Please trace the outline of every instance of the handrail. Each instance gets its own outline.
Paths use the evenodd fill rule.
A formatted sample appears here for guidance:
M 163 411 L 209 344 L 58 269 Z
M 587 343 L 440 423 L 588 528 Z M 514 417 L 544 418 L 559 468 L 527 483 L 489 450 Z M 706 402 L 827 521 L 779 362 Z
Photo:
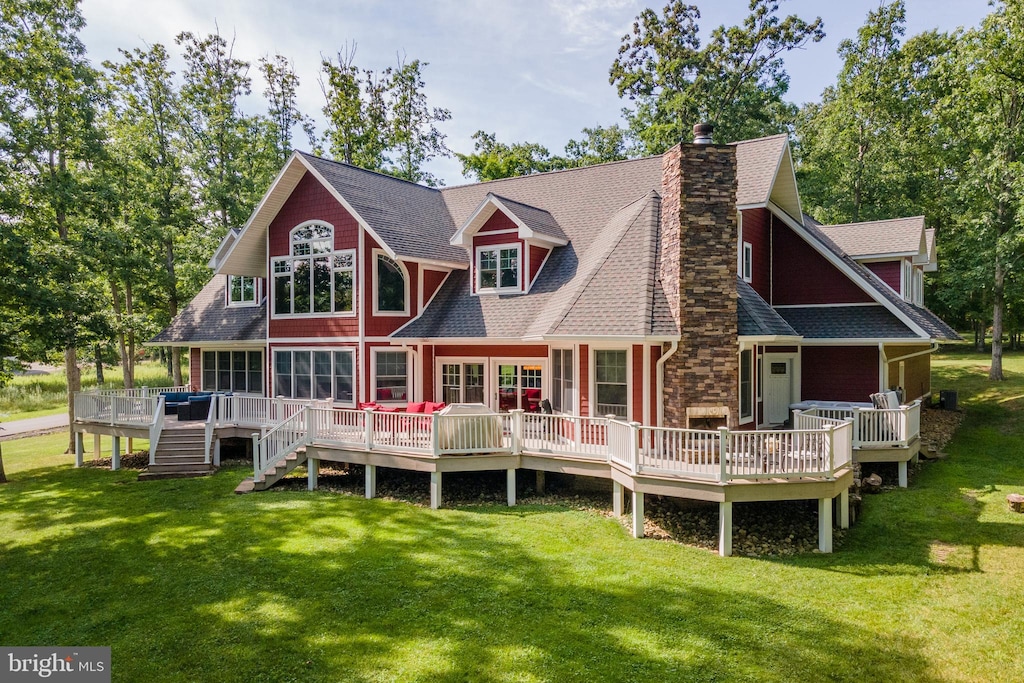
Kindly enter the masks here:
M 162 395 L 158 397 L 156 406 L 154 411 L 152 423 L 149 428 L 149 442 L 150 446 L 149 459 L 149 465 L 156 465 L 155 455 L 160 438 L 164 427 L 165 417 L 165 397 Z
M 259 480 L 262 475 L 277 464 L 279 460 L 295 450 L 300 446 L 309 442 L 309 431 L 307 421 L 307 409 L 305 407 L 268 431 L 260 438 L 258 434 L 253 433 L 254 480 Z
M 204 463 L 208 465 L 211 463 L 211 448 L 218 409 L 218 395 L 214 394 L 211 400 L 206 420 L 204 426 Z

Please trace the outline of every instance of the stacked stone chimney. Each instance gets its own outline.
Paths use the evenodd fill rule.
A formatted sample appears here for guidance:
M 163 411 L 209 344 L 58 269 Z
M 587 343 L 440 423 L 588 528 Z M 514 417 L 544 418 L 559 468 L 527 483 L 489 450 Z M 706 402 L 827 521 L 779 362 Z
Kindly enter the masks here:
M 736 191 L 737 187 L 735 146 L 710 144 L 710 126 L 694 126 L 698 142 L 677 145 L 663 155 L 661 218 L 661 278 L 672 312 L 681 332 L 681 340 L 677 351 L 664 365 L 664 424 L 670 427 L 687 427 L 687 408 L 698 414 L 714 413 L 723 407 L 728 409 L 732 426 L 736 426 L 738 411 L 738 349 L 736 271 L 737 227 Z

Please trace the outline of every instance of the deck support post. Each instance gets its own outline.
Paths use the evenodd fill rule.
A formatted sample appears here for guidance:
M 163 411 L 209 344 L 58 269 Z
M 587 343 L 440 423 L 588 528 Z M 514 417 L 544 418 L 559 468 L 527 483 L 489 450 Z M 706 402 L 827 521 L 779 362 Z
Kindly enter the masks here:
M 898 479 L 899 487 L 904 488 L 908 487 L 908 461 L 898 462 Z
M 84 458 L 84 432 L 75 432 L 74 435 L 75 457 L 75 467 L 82 467 Z
M 438 471 L 434 471 L 430 473 L 430 505 L 431 509 L 437 509 L 440 507 L 442 498 L 442 473 Z
M 542 494 L 545 492 L 546 480 L 546 473 L 542 470 L 538 470 L 535 472 L 536 478 L 536 482 L 535 487 L 537 494 Z
M 822 498 L 818 500 L 818 548 L 823 553 L 831 553 L 833 549 L 832 526 L 832 507 L 830 498 Z
M 365 487 L 364 491 L 366 499 L 372 499 L 376 497 L 377 466 L 367 464 L 365 467 Z
M 838 497 L 838 515 L 839 527 L 842 529 L 848 529 L 850 525 L 850 508 L 849 489 L 843 489 Z
M 719 552 L 720 556 L 725 557 L 732 555 L 732 501 L 724 501 L 719 503 Z
M 221 440 L 218 436 L 214 443 L 214 461 L 213 463 L 215 467 L 220 467 L 221 461 Z
M 93 443 L 94 459 L 96 460 L 100 459 L 101 455 L 101 434 L 94 434 Z
M 310 492 L 316 489 L 318 485 L 319 465 L 319 459 L 315 458 L 307 458 L 307 474 L 308 478 L 307 487 Z
M 632 533 L 634 538 L 644 538 L 644 493 L 634 490 L 632 492 Z
M 507 491 L 507 498 L 508 506 L 512 507 L 516 505 L 516 470 L 510 467 L 507 471 L 506 483 Z
M 623 513 L 624 503 L 624 488 L 622 484 L 613 480 L 613 489 L 612 498 L 613 513 L 616 517 L 620 517 Z
M 112 447 L 111 470 L 114 471 L 119 470 L 121 465 L 121 437 L 114 435 L 112 438 Z

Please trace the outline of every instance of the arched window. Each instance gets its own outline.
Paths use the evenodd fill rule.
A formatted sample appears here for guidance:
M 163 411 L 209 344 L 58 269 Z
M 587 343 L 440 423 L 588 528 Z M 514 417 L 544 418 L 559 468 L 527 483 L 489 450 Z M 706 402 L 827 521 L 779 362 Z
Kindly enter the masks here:
M 310 223 L 295 227 L 290 234 L 290 256 L 272 258 L 273 274 L 274 303 L 273 312 L 275 316 L 344 313 L 354 313 L 354 286 L 355 250 L 334 251 L 333 227 L 324 223 Z
M 408 284 L 402 266 L 386 254 L 378 253 L 376 259 L 376 273 L 375 312 L 407 314 Z

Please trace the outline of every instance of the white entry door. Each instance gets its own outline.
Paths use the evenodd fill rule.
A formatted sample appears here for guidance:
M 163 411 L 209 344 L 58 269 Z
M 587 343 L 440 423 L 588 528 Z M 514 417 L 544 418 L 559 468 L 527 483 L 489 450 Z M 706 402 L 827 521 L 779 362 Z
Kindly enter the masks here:
M 764 400 L 765 422 L 772 424 L 783 424 L 788 418 L 792 392 L 792 360 L 787 358 L 780 358 L 765 355 Z

